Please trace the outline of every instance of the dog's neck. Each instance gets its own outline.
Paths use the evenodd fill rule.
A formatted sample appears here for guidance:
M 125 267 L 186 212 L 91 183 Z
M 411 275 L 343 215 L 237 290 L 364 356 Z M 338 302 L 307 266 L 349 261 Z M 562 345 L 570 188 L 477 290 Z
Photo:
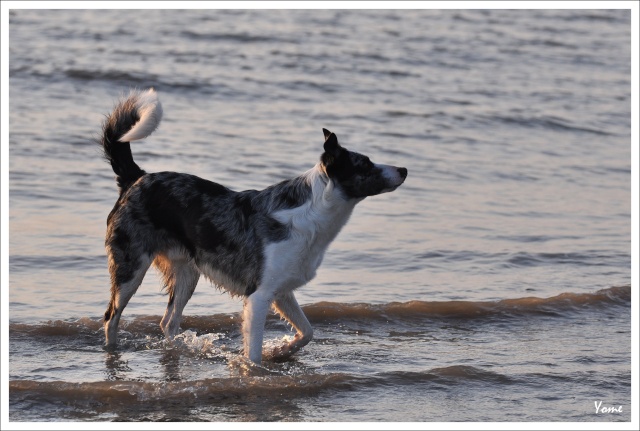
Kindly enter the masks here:
M 315 206 L 331 211 L 336 211 L 338 212 L 347 211 L 351 212 L 357 203 L 365 199 L 353 199 L 347 198 L 343 192 L 336 184 L 334 180 L 329 177 L 323 164 L 319 163 L 304 174 L 308 182 L 312 189 L 312 197 Z
M 301 176 L 312 191 L 309 200 L 299 207 L 278 211 L 275 215 L 280 222 L 289 225 L 302 234 L 308 234 L 326 244 L 333 240 L 342 227 L 348 220 L 355 206 L 361 200 L 355 199 L 347 199 L 331 178 L 326 173 L 320 162 Z M 315 236 L 323 236 L 322 240 Z
M 318 163 L 315 167 L 308 171 L 304 175 L 312 190 L 310 202 L 307 205 L 306 215 L 312 222 L 316 224 L 318 233 L 322 232 L 325 240 L 327 243 L 333 240 L 340 230 L 347 222 L 356 204 L 363 199 L 348 199 L 331 178 L 327 174 L 322 164 Z

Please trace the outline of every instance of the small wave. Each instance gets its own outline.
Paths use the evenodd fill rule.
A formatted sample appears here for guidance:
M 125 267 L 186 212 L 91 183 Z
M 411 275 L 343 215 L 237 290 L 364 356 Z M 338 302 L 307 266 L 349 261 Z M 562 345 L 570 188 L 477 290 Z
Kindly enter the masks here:
M 594 249 L 584 252 L 542 252 L 538 253 L 524 252 L 502 252 L 492 253 L 468 250 L 434 250 L 413 255 L 411 258 L 406 259 L 406 268 L 421 268 L 425 265 L 434 265 L 450 262 L 475 262 L 486 264 L 498 265 L 505 268 L 551 266 L 574 266 L 578 268 L 601 267 L 613 267 L 628 268 L 630 258 L 628 254 L 612 252 Z M 493 241 L 505 241 L 517 243 L 545 243 L 566 240 L 580 240 L 581 236 L 555 234 L 557 235 L 484 235 L 485 239 Z M 540 218 L 547 217 L 545 213 L 524 212 L 519 214 L 523 217 L 533 217 Z M 476 227 L 468 227 L 472 230 Z
M 575 49 L 579 48 L 575 45 L 565 43 L 557 40 L 549 39 L 542 39 L 534 38 L 536 39 L 524 40 L 519 41 L 519 44 L 524 45 L 540 46 L 554 48 L 559 48 Z
M 599 135 L 602 136 L 611 136 L 611 133 L 603 130 L 579 126 L 571 124 L 566 120 L 561 118 L 548 116 L 536 117 L 508 116 L 490 116 L 485 118 L 485 119 L 492 122 L 496 122 L 532 128 L 538 128 L 549 129 L 559 131 L 580 132 Z
M 154 74 L 135 72 L 125 72 L 118 70 L 108 70 L 104 71 L 100 70 L 76 69 L 69 69 L 64 72 L 67 77 L 82 80 L 104 80 L 109 81 L 134 83 L 143 84 L 146 86 L 152 83 L 158 82 L 158 76 Z
M 287 81 L 279 83 L 278 85 L 287 90 L 298 91 L 307 91 L 305 90 L 318 91 L 326 94 L 329 93 L 336 93 L 340 91 L 339 85 L 333 82 L 320 82 L 308 80 L 299 80 Z
M 298 376 L 279 375 L 275 376 L 214 378 L 192 381 L 166 382 L 118 381 L 80 382 L 15 380 L 10 382 L 9 389 L 12 396 L 28 397 L 32 399 L 44 398 L 51 402 L 57 400 L 64 401 L 105 402 L 117 404 L 172 399 L 203 399 L 209 401 L 250 396 L 270 396 L 276 391 L 284 396 L 303 396 L 314 395 L 329 389 L 352 389 L 361 377 L 339 374 L 314 374 Z
M 530 253 L 522 252 L 511 255 L 506 261 L 505 266 L 522 266 L 526 267 L 547 264 L 584 266 L 584 267 L 595 266 L 608 266 L 605 260 L 611 256 L 600 255 L 596 251 L 590 254 L 574 253 Z M 564 239 L 568 238 L 571 239 L 576 238 L 568 236 L 562 237 L 534 236 L 502 236 L 496 238 L 522 242 L 545 242 L 553 240 Z M 622 259 L 627 256 L 621 256 Z
M 569 235 L 497 235 L 493 236 L 487 236 L 486 239 L 497 240 L 503 240 L 524 243 L 546 242 L 571 239 L 572 240 L 581 239 L 581 236 Z M 514 254 L 509 260 L 509 262 L 523 256 L 529 256 L 533 259 L 537 256 L 554 260 L 554 258 L 559 258 L 564 259 L 571 255 L 577 263 L 582 263 L 588 260 L 593 255 L 573 253 L 548 253 L 532 254 L 524 252 Z M 545 217 L 546 215 L 542 213 L 536 213 L 532 212 L 523 215 L 530 217 Z
M 9 327 L 10 336 L 22 335 L 43 336 L 74 336 L 92 333 L 102 328 L 102 322 L 86 317 L 71 321 L 53 320 L 38 324 L 11 323 Z
M 453 384 L 460 383 L 482 382 L 494 384 L 513 384 L 518 380 L 502 374 L 472 366 L 464 365 L 453 365 L 455 366 L 439 367 L 423 372 L 415 372 L 397 371 L 382 373 L 376 375 L 377 383 L 386 385 L 401 386 L 429 382 Z
M 14 323 L 9 324 L 10 336 L 32 336 L 36 337 L 57 336 L 71 336 L 88 335 L 103 332 L 103 323 L 101 319 L 83 317 L 78 319 L 66 320 L 51 320 L 36 324 Z M 227 332 L 238 328 L 240 320 L 234 314 L 219 314 L 211 316 L 184 316 L 181 327 L 186 328 L 193 328 L 200 332 L 210 334 Z M 119 328 L 137 338 L 143 338 L 147 336 L 161 336 L 162 334 L 159 324 L 162 316 L 138 316 L 130 319 L 123 319 L 120 323 Z
M 71 268 L 86 270 L 102 267 L 106 259 L 105 255 L 14 255 L 9 256 L 9 264 L 11 271 L 33 271 L 34 268 L 67 271 Z
M 437 317 L 470 318 L 497 316 L 517 316 L 533 314 L 563 314 L 583 308 L 612 305 L 629 305 L 631 298 L 631 286 L 627 285 L 605 289 L 592 293 L 565 293 L 548 298 L 529 297 L 480 302 L 468 301 L 411 301 L 403 303 L 392 303 L 379 305 L 356 303 L 350 304 L 323 302 L 303 307 L 306 315 L 310 320 L 316 321 L 350 319 L 373 320 L 400 320 Z
M 490 301 L 422 301 L 396 302 L 384 304 L 322 302 L 302 306 L 305 314 L 312 323 L 319 324 L 352 320 L 375 322 L 414 322 L 418 319 L 434 319 L 445 318 L 468 319 L 493 317 L 506 318 L 515 318 L 528 315 L 554 315 L 561 316 L 586 309 L 592 310 L 606 308 L 612 306 L 629 306 L 631 299 L 631 285 L 626 285 L 600 290 L 594 293 L 564 293 L 548 298 L 528 297 Z M 11 336 L 70 336 L 94 334 L 102 331 L 102 320 L 84 317 L 76 320 L 54 320 L 37 324 L 11 323 L 9 328 Z M 181 327 L 203 333 L 227 333 L 238 330 L 241 321 L 236 314 L 219 314 L 208 316 L 185 316 Z M 136 338 L 143 338 L 149 335 L 162 336 L 159 326 L 160 316 L 139 316 L 132 319 L 124 319 L 120 325 L 121 330 L 128 332 Z M 270 317 L 271 321 L 276 321 L 276 317 Z
M 622 13 L 618 14 L 611 14 L 597 13 L 600 11 L 576 11 L 576 13 L 572 13 L 562 18 L 567 21 L 576 21 L 581 20 L 585 21 L 592 22 L 628 23 L 629 18 Z
M 475 381 L 499 384 L 511 384 L 516 382 L 516 379 L 510 377 L 499 373 L 467 365 L 457 365 L 432 369 L 430 373 L 446 380 L 465 381 Z
M 242 33 L 202 33 L 190 30 L 186 30 L 181 32 L 181 35 L 189 39 L 196 40 L 202 40 L 223 42 L 228 41 L 242 43 L 263 43 L 267 42 L 282 43 L 297 43 L 296 39 L 290 39 L 279 37 L 252 34 L 244 32 Z
M 220 94 L 230 96 L 238 96 L 241 92 L 222 83 L 213 83 L 206 79 L 201 80 L 190 78 L 180 77 L 161 77 L 156 74 L 138 71 L 136 72 L 124 72 L 119 70 L 75 69 L 65 69 L 61 72 L 65 77 L 77 80 L 86 81 L 103 81 L 116 83 L 126 88 L 138 86 L 143 87 L 153 87 L 162 91 L 170 92 L 174 90 L 187 91 L 198 91 L 204 94 Z M 46 75 L 49 77 L 55 77 L 61 71 L 56 71 Z
M 431 382 L 435 384 L 466 384 L 476 382 L 503 385 L 513 384 L 517 380 L 501 374 L 471 366 L 458 365 L 439 368 L 423 371 L 391 371 L 368 375 L 339 373 L 307 373 L 295 375 L 270 374 L 213 378 L 191 381 L 161 382 L 129 381 L 109 381 L 81 382 L 14 380 L 9 382 L 9 390 L 12 398 L 44 399 L 48 402 L 92 403 L 127 404 L 139 402 L 162 401 L 169 399 L 173 401 L 201 399 L 207 402 L 250 397 L 268 397 L 275 393 L 282 398 L 292 398 L 314 396 L 327 391 L 346 391 L 366 388 L 390 386 L 391 387 L 419 385 Z

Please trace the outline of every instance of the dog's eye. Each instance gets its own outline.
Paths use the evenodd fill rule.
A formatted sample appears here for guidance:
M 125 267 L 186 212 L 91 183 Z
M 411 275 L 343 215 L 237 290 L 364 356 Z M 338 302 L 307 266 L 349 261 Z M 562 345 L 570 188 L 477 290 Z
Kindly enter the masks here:
M 365 176 L 370 175 L 371 171 L 373 170 L 375 166 L 373 162 L 367 157 L 363 157 L 360 161 L 355 167 L 355 171 L 358 175 Z

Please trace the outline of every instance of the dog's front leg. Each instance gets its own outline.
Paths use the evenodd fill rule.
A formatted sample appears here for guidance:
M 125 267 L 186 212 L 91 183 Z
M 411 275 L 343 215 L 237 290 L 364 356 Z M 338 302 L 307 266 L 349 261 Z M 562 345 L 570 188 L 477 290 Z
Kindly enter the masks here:
M 274 305 L 275 310 L 293 326 L 297 333 L 291 342 L 275 349 L 271 354 L 275 358 L 284 359 L 294 354 L 311 341 L 313 337 L 313 329 L 307 319 L 292 292 L 287 292 L 279 295 L 275 300 Z
M 244 355 L 257 364 L 261 364 L 262 354 L 262 348 L 264 329 L 268 312 L 273 299 L 271 294 L 265 293 L 265 289 L 261 290 L 259 287 L 256 291 L 244 300 L 243 332 L 244 342 Z

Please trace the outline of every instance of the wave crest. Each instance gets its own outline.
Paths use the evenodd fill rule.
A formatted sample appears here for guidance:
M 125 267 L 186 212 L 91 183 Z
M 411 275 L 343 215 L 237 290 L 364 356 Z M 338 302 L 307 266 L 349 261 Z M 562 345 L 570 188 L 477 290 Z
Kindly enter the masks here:
M 564 293 L 550 298 L 527 297 L 494 301 L 411 301 L 402 303 L 398 302 L 378 305 L 362 303 L 346 304 L 342 303 L 322 302 L 303 307 L 308 319 L 317 321 L 343 319 L 347 318 L 369 320 L 394 320 L 419 317 L 436 317 L 473 318 L 491 316 L 517 316 L 533 314 L 563 314 L 589 307 L 599 307 L 613 305 L 625 305 L 630 303 L 631 297 L 631 286 L 627 285 L 600 290 L 594 293 Z
M 426 383 L 456 385 L 454 384 L 486 383 L 507 385 L 517 383 L 514 379 L 498 373 L 472 366 L 458 365 L 422 371 L 395 371 L 363 375 L 340 373 L 306 373 L 298 375 L 266 375 L 213 378 L 191 381 L 162 382 L 121 381 L 74 382 L 18 380 L 10 381 L 9 388 L 12 397 L 35 399 L 42 398 L 50 402 L 58 400 L 71 403 L 100 402 L 115 404 L 126 404 L 161 400 L 200 399 L 207 402 L 250 397 L 268 397 L 277 392 L 281 397 L 290 398 L 313 396 L 326 391 L 345 391 L 384 386 L 401 386 L 422 385 Z
M 562 316 L 584 310 L 605 310 L 613 306 L 629 307 L 631 299 L 631 285 L 626 285 L 600 290 L 594 293 L 564 293 L 548 298 L 526 297 L 493 301 L 421 301 L 395 302 L 384 304 L 323 302 L 306 305 L 302 307 L 309 321 L 316 324 L 354 320 L 369 322 L 394 322 L 414 321 L 418 319 L 437 319 L 446 318 L 467 319 L 490 318 L 515 318 L 531 315 Z M 38 324 L 10 323 L 10 336 L 67 336 L 90 335 L 102 332 L 102 320 L 84 317 L 79 319 L 67 321 L 57 320 Z M 240 322 L 236 314 L 217 314 L 208 316 L 185 316 L 181 327 L 193 329 L 201 333 L 223 333 L 237 330 Z M 132 319 L 126 319 L 121 322 L 120 330 L 136 335 L 162 336 L 159 326 L 160 316 L 139 316 Z

